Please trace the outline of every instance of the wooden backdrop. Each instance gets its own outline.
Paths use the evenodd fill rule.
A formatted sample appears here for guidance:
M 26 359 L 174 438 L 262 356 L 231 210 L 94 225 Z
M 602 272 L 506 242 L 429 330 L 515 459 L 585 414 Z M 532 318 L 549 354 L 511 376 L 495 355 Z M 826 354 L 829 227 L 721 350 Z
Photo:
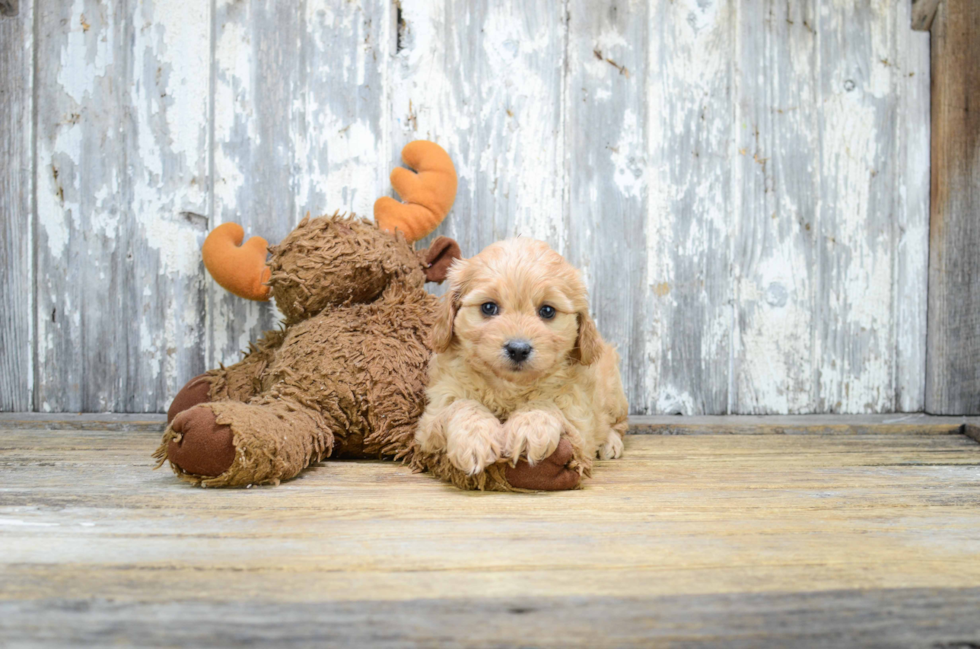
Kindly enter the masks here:
M 929 188 L 929 34 L 911 31 L 908 0 L 665 0 L 600 2 L 596 0 L 166 0 L 2 1 L 0 28 L 0 410 L 161 411 L 186 379 L 220 362 L 229 363 L 276 318 L 273 308 L 226 295 L 204 274 L 198 249 L 208 229 L 231 219 L 275 243 L 305 214 L 349 210 L 368 215 L 405 143 L 418 137 L 436 140 L 450 152 L 461 176 L 455 208 L 442 229 L 470 255 L 495 239 L 520 234 L 545 239 L 585 271 L 600 331 L 619 346 L 625 383 L 634 413 L 773 413 L 917 411 L 924 400 Z

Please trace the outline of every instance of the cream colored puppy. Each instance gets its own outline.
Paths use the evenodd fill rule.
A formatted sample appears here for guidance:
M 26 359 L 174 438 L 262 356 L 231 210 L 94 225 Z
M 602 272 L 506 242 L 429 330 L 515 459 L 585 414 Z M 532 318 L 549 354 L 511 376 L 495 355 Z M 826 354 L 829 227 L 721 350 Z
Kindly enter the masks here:
M 588 311 L 587 293 L 579 272 L 543 242 L 519 237 L 493 244 L 471 259 L 455 261 L 449 273 L 449 291 L 443 299 L 444 308 L 432 332 L 434 354 L 429 365 L 428 405 L 415 436 L 425 452 L 445 452 L 455 467 L 474 476 L 497 461 L 515 462 L 524 455 L 531 465 L 554 453 L 562 436 L 571 441 L 580 472 L 588 472 L 593 458 L 611 459 L 621 457 L 628 410 L 618 370 L 618 354 L 602 340 Z

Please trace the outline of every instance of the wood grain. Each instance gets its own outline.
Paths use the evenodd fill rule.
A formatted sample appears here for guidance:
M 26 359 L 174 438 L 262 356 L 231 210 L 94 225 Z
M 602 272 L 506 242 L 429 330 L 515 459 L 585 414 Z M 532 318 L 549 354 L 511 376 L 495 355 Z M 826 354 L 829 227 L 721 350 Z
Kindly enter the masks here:
M 730 240 L 733 214 L 730 163 L 732 151 L 733 105 L 732 61 L 737 4 L 733 2 L 703 3 L 688 2 L 656 3 L 651 6 L 648 63 L 646 146 L 649 201 L 645 234 L 647 309 L 636 310 L 645 346 L 629 351 L 646 359 L 645 402 L 630 404 L 635 413 L 716 414 L 731 412 L 732 326 Z
M 734 243 L 735 320 L 734 413 L 771 413 L 917 411 L 923 407 L 924 337 L 927 287 L 925 282 L 928 166 L 925 161 L 927 136 L 913 126 L 928 119 L 923 78 L 926 40 L 909 32 L 907 4 L 874 5 L 764 2 L 756 6 L 743 3 L 739 18 L 735 192 L 740 198 Z
M 980 273 L 977 251 L 980 245 L 980 112 L 976 108 L 980 103 L 980 13 L 969 0 L 948 0 L 940 4 L 932 28 L 932 178 L 929 269 L 928 356 L 926 375 L 926 411 L 943 414 L 980 414 L 980 284 L 976 281 Z
M 930 31 L 941 0 L 912 0 L 912 18 L 911 23 L 912 29 L 919 31 Z
M 82 1 L 43 7 L 39 12 L 38 60 L 63 64 L 38 66 L 37 149 L 35 180 L 37 187 L 37 409 L 44 411 L 161 411 L 184 378 L 204 370 L 203 342 L 204 298 L 199 248 L 206 230 L 207 174 L 209 12 L 206 5 L 178 0 L 136 6 L 118 2 L 95 6 Z
M 698 435 L 731 434 L 760 435 L 772 434 L 813 435 L 845 434 L 876 435 L 910 434 L 919 435 L 972 435 L 975 439 L 975 429 L 980 429 L 980 417 L 949 417 L 920 414 L 886 414 L 882 415 L 869 415 L 711 416 L 691 416 L 645 415 L 629 417 L 629 434 Z M 162 433 L 166 425 L 166 416 L 153 414 L 139 415 L 107 413 L 72 414 L 26 413 L 0 413 L 0 429 L 15 430 L 85 430 L 108 431 L 146 431 Z
M 817 287 L 815 224 L 821 197 L 819 164 L 821 139 L 818 124 L 822 108 L 815 74 L 821 53 L 815 29 L 820 2 L 743 2 L 737 23 L 736 58 L 735 148 L 732 189 L 739 215 L 734 224 L 732 263 L 734 316 L 733 411 L 748 414 L 813 412 L 815 408 L 816 388 L 824 364 L 816 352 L 814 303 Z
M 465 257 L 500 239 L 520 235 L 546 240 L 558 250 L 565 250 L 568 228 L 564 218 L 562 200 L 562 96 L 566 19 L 562 3 L 545 0 L 495 2 L 471 2 L 467 0 L 402 0 L 400 6 L 396 52 L 390 68 L 390 165 L 398 164 L 403 144 L 415 139 L 433 139 L 447 150 L 456 165 L 459 181 L 454 210 L 432 236 L 445 235 L 457 239 Z
M 744 415 L 679 417 L 673 416 L 632 416 L 629 421 L 629 433 L 635 434 L 678 435 L 708 435 L 727 434 L 750 435 L 894 435 L 902 434 L 921 435 L 963 435 L 980 424 L 980 420 L 974 417 L 943 417 L 918 414 L 887 414 L 883 415 L 832 415 L 748 416 Z M 36 426 L 44 426 L 43 421 L 37 421 Z M 98 425 L 92 421 L 93 428 Z
M 46 601 L 0 602 L 0 631 L 15 645 L 69 642 L 77 647 L 103 644 L 238 647 L 245 642 L 279 646 L 373 647 L 436 646 L 494 647 L 532 644 L 536 647 L 681 645 L 750 648 L 869 646 L 893 647 L 898 646 L 967 647 L 980 633 L 975 614 L 980 588 L 907 588 L 722 595 L 698 595 L 639 598 L 617 597 L 509 597 L 448 600 L 288 603 L 250 601 L 247 606 L 204 601 L 125 604 L 96 600 L 82 604 Z
M 14 3 L 0 12 L 0 411 L 20 411 L 33 410 L 34 370 L 33 192 L 32 174 L 33 156 L 33 2 L 26 0 L 19 5 Z
M 580 0 L 568 4 L 568 27 L 567 68 L 564 97 L 566 257 L 584 273 L 591 298 L 591 311 L 605 339 L 617 346 L 628 399 L 638 413 L 651 410 L 647 388 L 648 359 L 645 348 L 652 315 L 650 302 L 656 295 L 647 281 L 647 257 L 644 247 L 636 244 L 646 240 L 648 195 L 647 184 L 647 80 L 649 76 L 646 50 L 634 45 L 648 42 L 651 23 L 650 4 L 640 1 L 603 4 Z
M 354 1 L 306 0 L 296 6 L 262 0 L 204 2 L 77 0 L 38 12 L 38 41 L 3 39 L 4 60 L 38 61 L 36 110 L 37 132 L 5 125 L 5 140 L 38 152 L 32 176 L 38 203 L 29 222 L 4 219 L 4 246 L 23 241 L 23 229 L 38 232 L 28 251 L 4 254 L 3 296 L 3 407 L 47 411 L 162 411 L 182 384 L 204 368 L 236 361 L 241 350 L 279 320 L 274 305 L 250 303 L 226 294 L 205 275 L 197 252 L 206 230 L 232 219 L 275 244 L 306 214 L 346 210 L 369 215 L 374 198 L 390 192 L 387 176 L 408 140 L 431 137 L 445 146 L 456 162 L 461 179 L 455 209 L 437 233 L 456 237 L 467 256 L 500 238 L 521 234 L 545 239 L 584 270 L 600 330 L 620 349 L 624 381 L 633 412 L 701 414 L 919 411 L 925 404 L 929 86 L 927 36 L 910 31 L 910 3 L 855 3 L 833 0 L 781 3 L 765 0 L 579 2 Z M 949 340 L 970 339 L 972 321 L 934 313 L 935 325 Z M 23 88 L 32 63 L 9 81 Z M 957 382 L 952 365 L 938 381 Z
M 927 328 L 929 246 L 928 242 L 930 191 L 930 130 L 921 126 L 930 122 L 930 42 L 927 34 L 905 29 L 907 3 L 896 3 L 895 19 L 895 67 L 892 79 L 894 90 L 899 93 L 898 118 L 895 123 L 895 151 L 897 159 L 893 192 L 897 195 L 896 218 L 893 227 L 893 280 L 897 287 L 893 303 L 896 353 L 894 387 L 894 410 L 902 412 L 917 412 L 925 409 L 926 334 Z
M 962 434 L 902 433 L 863 434 L 627 436 L 624 460 L 601 463 L 582 491 L 531 495 L 464 493 L 388 462 L 326 462 L 279 488 L 208 490 L 189 487 L 165 471 L 149 471 L 158 433 L 93 430 L 14 430 L 0 421 L 0 463 L 5 473 L 0 505 L 0 636 L 6 640 L 103 643 L 137 637 L 159 644 L 194 645 L 209 637 L 241 643 L 262 639 L 281 645 L 374 638 L 386 643 L 511 645 L 532 627 L 545 644 L 560 639 L 567 644 L 649 644 L 652 639 L 737 641 L 748 645 L 775 644 L 833 623 L 833 646 L 860 644 L 889 615 L 881 638 L 969 641 L 977 631 L 975 616 L 962 614 L 980 589 L 980 544 L 976 541 L 979 445 Z
M 899 346 L 922 344 L 920 339 L 896 340 L 894 302 L 914 293 L 912 287 L 900 287 L 894 282 L 897 208 L 896 172 L 905 166 L 896 146 L 896 134 L 902 121 L 898 76 L 896 52 L 896 29 L 908 33 L 907 21 L 896 21 L 893 13 L 898 3 L 875 5 L 842 2 L 820 13 L 816 29 L 821 55 L 817 76 L 817 97 L 824 107 L 819 118 L 820 143 L 821 204 L 812 230 L 815 248 L 815 353 L 821 361 L 814 402 L 820 412 L 871 412 L 895 409 L 894 365 Z
M 266 0 L 218 0 L 215 11 L 213 187 L 211 227 L 231 220 L 244 226 L 246 237 L 260 235 L 275 245 L 309 212 L 314 216 L 339 210 L 370 216 L 373 202 L 387 186 L 384 115 L 385 67 L 389 54 L 389 3 L 378 0 L 339 3 L 313 0 L 296 5 Z M 279 315 L 273 303 L 254 303 L 229 294 L 208 278 L 209 366 L 236 362 L 251 341 L 278 324 Z

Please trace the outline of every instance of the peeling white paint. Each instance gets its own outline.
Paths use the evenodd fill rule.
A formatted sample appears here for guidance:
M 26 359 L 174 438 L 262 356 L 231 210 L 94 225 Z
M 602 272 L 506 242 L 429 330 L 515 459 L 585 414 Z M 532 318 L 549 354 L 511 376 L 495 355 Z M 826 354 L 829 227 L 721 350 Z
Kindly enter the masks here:
M 628 1 L 617 7 L 626 19 L 587 3 L 505 2 L 483 6 L 457 0 L 401 0 L 404 31 L 396 44 L 392 3 L 307 1 L 304 15 L 275 6 L 220 0 L 213 5 L 185 0 L 141 2 L 120 17 L 108 6 L 77 0 L 52 12 L 41 30 L 40 60 L 56 61 L 39 92 L 36 181 L 39 259 L 37 331 L 39 404 L 48 411 L 79 404 L 43 387 L 82 384 L 81 368 L 96 366 L 101 380 L 85 402 L 109 408 L 161 409 L 207 348 L 206 366 L 230 362 L 279 317 L 273 305 L 252 304 L 227 296 L 202 274 L 199 250 L 206 228 L 234 219 L 274 243 L 305 214 L 346 210 L 370 216 L 374 199 L 390 192 L 388 174 L 405 142 L 433 138 L 452 154 L 460 179 L 457 207 L 439 232 L 458 238 L 469 255 L 498 238 L 520 234 L 547 240 L 583 268 L 598 323 L 620 349 L 634 409 L 657 413 L 863 411 L 922 408 L 928 227 L 928 40 L 907 30 L 909 8 L 879 1 L 858 9 L 846 0 L 774 7 L 768 20 L 734 0 Z M 135 326 L 115 350 L 96 349 L 124 308 Z M 70 273 L 129 293 L 97 301 L 92 288 L 73 285 Z M 207 292 L 208 325 L 201 330 L 202 294 Z M 137 358 L 124 377 L 119 358 Z
M 93 80 L 106 77 L 114 61 L 114 43 L 111 33 L 107 31 L 104 38 L 98 37 L 101 28 L 119 19 L 114 13 L 115 5 L 103 5 L 87 12 L 85 0 L 75 0 L 71 5 L 70 18 L 65 26 L 67 37 L 61 52 L 58 76 L 58 83 L 61 89 L 79 105 L 87 103 L 88 99 L 95 90 Z

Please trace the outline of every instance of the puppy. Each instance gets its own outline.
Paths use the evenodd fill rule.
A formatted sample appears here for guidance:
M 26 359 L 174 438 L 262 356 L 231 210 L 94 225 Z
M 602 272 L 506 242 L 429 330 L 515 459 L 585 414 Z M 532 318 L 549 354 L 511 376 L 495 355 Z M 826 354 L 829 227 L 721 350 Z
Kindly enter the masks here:
M 449 288 L 432 333 L 433 354 L 429 365 L 428 404 L 415 436 L 423 452 L 444 452 L 456 468 L 474 476 L 496 462 L 507 461 L 513 466 L 522 457 L 532 466 L 553 454 L 562 438 L 567 438 L 574 450 L 574 467 L 588 476 L 593 458 L 611 459 L 622 456 L 628 409 L 618 370 L 619 357 L 613 348 L 602 340 L 588 311 L 587 292 L 579 272 L 543 242 L 521 237 L 493 244 L 471 259 L 456 259 L 448 274 Z

